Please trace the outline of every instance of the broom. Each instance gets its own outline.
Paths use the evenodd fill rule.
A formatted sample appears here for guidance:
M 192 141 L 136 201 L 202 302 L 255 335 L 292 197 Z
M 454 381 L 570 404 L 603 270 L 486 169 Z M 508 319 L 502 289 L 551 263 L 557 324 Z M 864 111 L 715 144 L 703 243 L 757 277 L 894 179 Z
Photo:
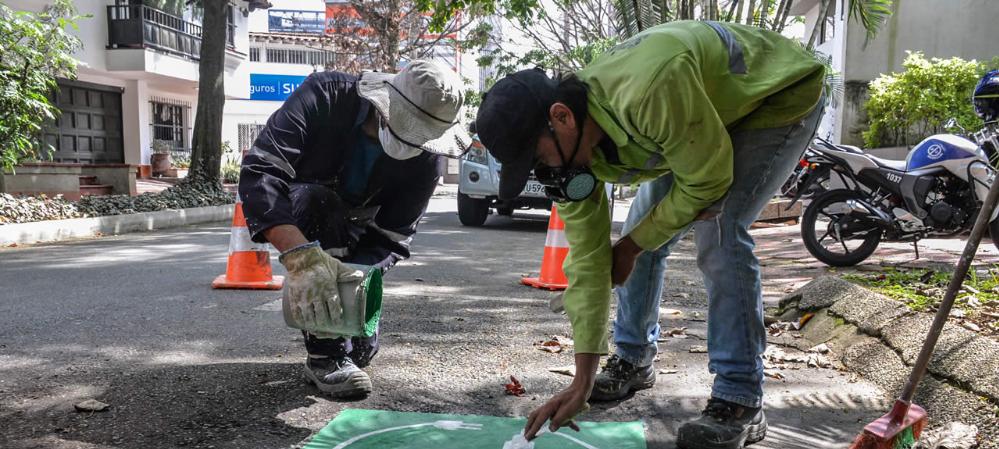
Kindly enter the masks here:
M 925 373 L 937 342 L 952 308 L 956 296 L 961 287 L 973 260 L 999 198 L 999 179 L 992 183 L 949 284 L 948 288 L 907 382 L 900 397 L 896 400 L 890 412 L 866 426 L 850 447 L 850 449 L 911 449 L 928 423 L 927 411 L 912 402 L 917 388 Z

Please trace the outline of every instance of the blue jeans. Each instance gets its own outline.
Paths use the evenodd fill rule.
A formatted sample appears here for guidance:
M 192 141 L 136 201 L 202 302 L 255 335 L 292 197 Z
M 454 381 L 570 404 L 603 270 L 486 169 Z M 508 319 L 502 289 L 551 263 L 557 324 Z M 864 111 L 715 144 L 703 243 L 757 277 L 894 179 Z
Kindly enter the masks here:
M 708 299 L 708 331 L 709 371 L 715 375 L 711 396 L 748 407 L 762 407 L 764 377 L 762 355 L 766 348 L 766 331 L 764 323 L 759 263 L 753 252 L 755 243 L 747 230 L 790 174 L 816 130 L 824 109 L 820 106 L 799 123 L 780 128 L 735 131 L 731 133 L 734 155 L 733 183 L 726 196 L 708 209 L 718 213 L 715 217 L 693 222 L 657 250 L 643 252 L 637 260 L 634 270 L 628 279 L 617 291 L 619 297 L 614 333 L 616 355 L 637 366 L 650 366 L 656 355 L 660 328 L 658 321 L 667 258 L 672 248 L 692 227 L 695 231 L 698 267 L 704 276 Z M 626 235 L 668 194 L 673 180 L 671 174 L 642 184 L 630 210 L 621 235 Z

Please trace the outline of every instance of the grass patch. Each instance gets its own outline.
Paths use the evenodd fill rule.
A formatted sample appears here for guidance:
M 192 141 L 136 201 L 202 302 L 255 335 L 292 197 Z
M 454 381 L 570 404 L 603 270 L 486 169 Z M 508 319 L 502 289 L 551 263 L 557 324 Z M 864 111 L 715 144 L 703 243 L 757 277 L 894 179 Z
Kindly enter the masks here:
M 859 273 L 843 274 L 842 278 L 904 303 L 912 310 L 931 312 L 936 310 L 943 298 L 953 273 L 949 271 L 936 271 L 928 269 L 913 269 L 885 267 L 884 271 L 876 273 Z M 951 316 L 972 323 L 988 333 L 994 334 L 999 333 L 999 278 L 999 264 L 983 273 L 979 270 L 969 272 L 957 297 Z

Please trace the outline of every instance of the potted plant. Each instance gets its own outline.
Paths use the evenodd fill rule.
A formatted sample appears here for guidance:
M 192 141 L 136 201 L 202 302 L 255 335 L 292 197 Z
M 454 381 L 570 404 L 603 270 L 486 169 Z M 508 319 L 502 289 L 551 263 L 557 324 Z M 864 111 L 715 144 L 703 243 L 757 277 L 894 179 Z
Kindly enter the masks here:
M 176 174 L 176 177 L 186 177 L 190 167 L 190 153 L 182 151 L 176 151 L 171 154 L 171 165 L 173 170 Z
M 161 177 L 167 175 L 171 167 L 171 161 L 170 154 L 171 146 L 168 141 L 160 140 L 154 140 L 152 144 L 152 153 L 150 159 L 150 163 L 152 167 L 152 175 Z

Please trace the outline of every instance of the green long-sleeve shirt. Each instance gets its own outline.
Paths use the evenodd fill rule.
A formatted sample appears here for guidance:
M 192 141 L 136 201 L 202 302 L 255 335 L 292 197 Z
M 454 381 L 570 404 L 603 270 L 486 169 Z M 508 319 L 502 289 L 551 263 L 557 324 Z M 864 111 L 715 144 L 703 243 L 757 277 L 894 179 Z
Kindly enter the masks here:
M 617 161 L 610 162 L 602 151 L 595 149 L 591 169 L 601 182 L 637 184 L 672 172 L 674 182 L 670 192 L 628 235 L 642 248 L 649 251 L 660 247 L 710 205 L 723 197 L 732 182 L 733 160 L 729 130 L 781 127 L 800 121 L 817 105 L 823 88 L 824 66 L 799 44 L 770 31 L 748 26 L 713 22 L 680 21 L 653 27 L 609 50 L 577 74 L 589 87 L 588 113 L 617 146 Z M 578 353 L 607 353 L 607 327 L 611 294 L 611 267 L 610 218 L 604 189 L 598 187 L 590 199 L 558 206 L 570 248 L 564 267 L 569 283 L 564 298 Z

